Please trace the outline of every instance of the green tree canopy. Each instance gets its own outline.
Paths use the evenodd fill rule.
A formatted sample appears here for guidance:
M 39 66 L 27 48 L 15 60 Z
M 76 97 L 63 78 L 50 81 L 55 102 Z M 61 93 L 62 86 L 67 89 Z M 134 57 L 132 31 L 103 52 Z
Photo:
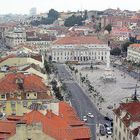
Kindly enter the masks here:
M 54 9 L 50 9 L 48 15 L 48 17 L 46 18 L 42 17 L 41 20 L 35 20 L 31 21 L 31 23 L 30 24 L 34 26 L 37 26 L 41 24 L 48 25 L 46 24 L 51 24 L 56 20 L 58 19 L 59 15 L 59 13 L 55 10 Z
M 59 14 L 56 10 L 52 9 L 50 9 L 48 15 L 49 20 L 50 19 L 54 19 L 54 20 L 58 19 L 59 15 Z
M 105 27 L 105 31 L 106 30 L 110 33 L 112 29 L 112 25 L 110 24 L 109 24 Z
M 120 55 L 121 53 L 121 49 L 117 47 L 118 48 L 113 48 L 110 53 L 112 54 L 110 55 Z
M 82 24 L 83 19 L 82 16 L 78 16 L 72 15 L 72 16 L 66 19 L 64 24 L 66 27 L 70 27 L 76 25 L 82 25 L 83 23 Z
M 122 50 L 123 52 L 127 52 L 127 49 L 130 44 L 132 44 L 132 42 L 124 42 L 126 43 L 122 44 Z
M 88 17 L 88 11 L 86 9 L 84 12 L 83 18 L 85 21 Z

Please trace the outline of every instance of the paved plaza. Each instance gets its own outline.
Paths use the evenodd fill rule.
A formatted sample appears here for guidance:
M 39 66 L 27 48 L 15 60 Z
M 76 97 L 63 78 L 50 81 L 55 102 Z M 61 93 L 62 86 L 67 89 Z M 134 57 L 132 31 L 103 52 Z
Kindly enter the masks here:
M 79 72 L 77 75 L 77 79 L 79 79 L 79 73 L 81 73 L 82 73 L 82 76 L 87 76 L 90 81 L 94 87 L 100 94 L 106 100 L 100 105 L 101 111 L 101 113 L 105 114 L 103 115 L 109 114 L 110 116 L 114 116 L 113 115 L 112 109 L 108 109 L 108 106 L 113 106 L 114 108 L 118 106 L 122 99 L 132 96 L 133 93 L 134 95 L 134 92 L 136 84 L 137 83 L 139 87 L 139 82 L 137 82 L 137 80 L 124 73 L 113 67 L 111 68 L 113 72 L 115 77 L 116 77 L 116 82 L 103 82 L 103 80 L 101 80 L 101 78 L 103 75 L 105 71 L 105 65 L 97 65 L 97 68 L 99 69 L 90 70 L 85 68 L 85 67 L 89 67 L 91 66 L 86 66 L 76 65 L 78 66 L 74 66 L 78 69 Z M 98 101 L 93 98 L 92 99 L 95 104 L 97 104 Z M 140 94 L 139 89 L 138 87 L 137 93 Z

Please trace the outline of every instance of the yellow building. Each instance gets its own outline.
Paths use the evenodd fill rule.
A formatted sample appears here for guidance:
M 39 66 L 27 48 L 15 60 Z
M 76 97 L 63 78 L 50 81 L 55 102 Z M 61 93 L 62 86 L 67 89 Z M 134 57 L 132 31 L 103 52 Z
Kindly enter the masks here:
M 30 111 L 30 106 L 35 103 L 41 104 L 44 103 L 49 103 L 53 101 L 54 102 L 53 98 L 51 94 L 50 88 L 47 86 L 42 82 L 42 78 L 38 76 L 33 74 L 15 73 L 9 73 L 11 74 L 7 74 L 4 78 L 1 79 L 0 84 L 0 96 L 1 112 L 3 112 L 9 115 L 13 114 L 14 115 L 22 115 L 27 112 Z

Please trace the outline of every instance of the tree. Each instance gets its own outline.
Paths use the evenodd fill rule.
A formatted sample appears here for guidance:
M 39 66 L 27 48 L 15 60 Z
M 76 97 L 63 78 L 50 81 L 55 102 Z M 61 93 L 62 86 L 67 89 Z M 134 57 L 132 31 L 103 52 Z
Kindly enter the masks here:
M 110 33 L 112 29 L 112 28 L 111 24 L 109 24 L 105 27 L 105 31 L 106 30 Z
M 79 73 L 78 72 L 78 69 L 75 69 L 75 74 Z
M 127 52 L 127 49 L 130 44 L 132 44 L 132 42 L 124 42 L 126 43 L 122 44 L 122 50 L 123 52 Z
M 57 18 L 58 20 L 59 14 L 56 10 L 52 9 L 50 9 L 48 14 L 48 18 L 51 19 L 53 19 L 55 21 Z
M 82 25 L 83 25 L 83 21 L 82 23 L 83 19 L 82 16 L 78 16 L 72 15 L 72 16 L 67 18 L 65 21 L 64 25 L 67 27 L 72 27 L 70 26 L 79 25 L 77 26 Z
M 84 11 L 83 19 L 86 20 L 88 17 L 87 10 Z
M 120 55 L 121 53 L 121 49 L 117 47 L 118 48 L 113 48 L 110 53 L 112 54 L 110 55 Z
M 101 23 L 99 22 L 96 26 L 95 24 L 96 31 L 94 32 L 99 32 L 101 29 Z
M 46 24 L 51 24 L 56 20 L 58 19 L 59 15 L 59 14 L 56 10 L 52 9 L 50 9 L 48 15 L 48 17 L 46 18 L 43 17 L 39 20 L 34 20 L 30 22 L 31 25 L 36 26 L 40 25 L 41 24 L 48 25 Z

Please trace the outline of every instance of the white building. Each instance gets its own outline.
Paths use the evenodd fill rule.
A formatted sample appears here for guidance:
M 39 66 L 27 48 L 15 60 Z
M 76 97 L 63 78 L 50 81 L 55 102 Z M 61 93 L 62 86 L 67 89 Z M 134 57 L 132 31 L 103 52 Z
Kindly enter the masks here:
M 107 58 L 107 55 L 110 56 L 110 49 L 107 44 L 100 40 L 95 37 L 91 36 L 82 36 L 78 37 L 64 37 L 55 41 L 51 47 L 51 53 L 52 61 L 60 62 L 73 61 L 78 61 L 82 62 L 95 60 L 96 61 L 102 61 L 106 62 Z
M 37 13 L 37 8 L 34 7 L 30 9 L 30 13 L 28 13 L 32 16 L 36 15 Z
M 130 44 L 128 48 L 127 55 L 127 60 L 134 61 L 132 62 L 139 63 L 140 61 L 140 44 Z
M 10 31 L 7 32 L 5 38 L 6 42 L 6 46 L 13 48 L 14 47 L 21 43 L 25 43 L 26 41 L 26 33 L 24 29 L 18 28 L 14 28 L 14 30 Z
M 133 102 L 129 103 L 121 103 L 119 107 L 118 108 L 114 110 L 114 123 L 113 128 L 114 126 L 113 133 L 114 133 L 113 136 L 113 140 L 140 140 L 140 102 Z

